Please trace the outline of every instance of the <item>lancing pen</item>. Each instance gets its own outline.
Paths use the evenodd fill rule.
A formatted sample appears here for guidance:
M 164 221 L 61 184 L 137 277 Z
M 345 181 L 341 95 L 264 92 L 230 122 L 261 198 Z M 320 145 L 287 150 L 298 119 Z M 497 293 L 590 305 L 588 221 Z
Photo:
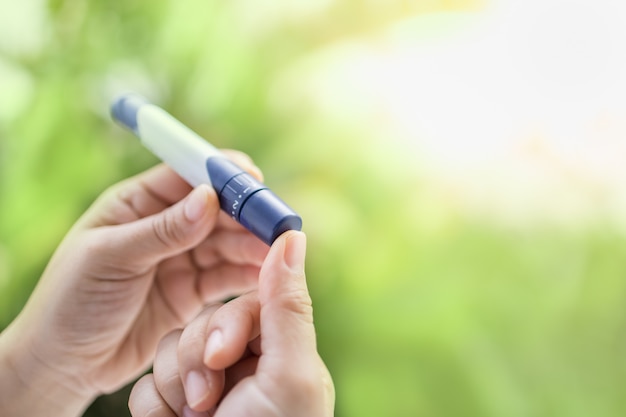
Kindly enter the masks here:
M 204 183 L 212 185 L 218 195 L 221 209 L 270 246 L 276 238 L 288 230 L 301 230 L 302 224 L 301 217 L 266 186 L 255 179 L 248 173 L 232 162 L 216 148 L 162 109 L 136 94 L 127 94 L 116 99 L 111 106 L 111 112 L 113 119 L 132 131 L 140 140 L 142 144 L 174 170 L 193 187 Z

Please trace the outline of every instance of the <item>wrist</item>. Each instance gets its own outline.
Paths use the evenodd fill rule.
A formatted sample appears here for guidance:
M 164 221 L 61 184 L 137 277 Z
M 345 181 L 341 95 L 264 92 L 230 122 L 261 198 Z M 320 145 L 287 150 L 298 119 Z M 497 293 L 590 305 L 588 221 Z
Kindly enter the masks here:
M 34 353 L 28 337 L 15 329 L 15 322 L 0 335 L 0 415 L 7 416 L 47 416 L 52 415 L 66 417 L 83 415 L 81 414 L 91 402 L 95 396 L 91 394 L 75 380 L 73 380 L 60 370 L 55 368 L 53 364 L 47 363 Z

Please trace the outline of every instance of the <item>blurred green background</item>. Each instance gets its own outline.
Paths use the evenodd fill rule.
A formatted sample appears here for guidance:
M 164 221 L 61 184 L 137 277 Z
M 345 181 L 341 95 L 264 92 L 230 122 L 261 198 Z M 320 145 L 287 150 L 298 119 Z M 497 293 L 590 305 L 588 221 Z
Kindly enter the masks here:
M 565 228 L 544 221 L 511 228 L 464 210 L 420 171 L 425 156 L 399 148 L 392 139 L 396 132 L 379 127 L 370 114 L 351 109 L 350 91 L 331 91 L 332 109 L 323 109 L 305 93 L 318 88 L 308 75 L 328 48 L 341 42 L 376 42 L 375 35 L 400 21 L 432 12 L 475 10 L 480 4 L 462 0 L 222 1 L 200 0 L 141 1 L 24 0 L 0 6 L 0 328 L 4 328 L 20 311 L 57 244 L 76 219 L 105 188 L 158 162 L 129 134 L 111 123 L 107 115 L 110 95 L 128 88 L 144 93 L 216 145 L 246 151 L 265 172 L 266 182 L 302 214 L 310 241 L 307 272 L 314 301 L 320 351 L 334 377 L 337 393 L 336 416 L 481 416 L 623 416 L 626 412 L 626 277 L 624 235 L 609 221 L 598 221 L 579 228 Z M 90 417 L 127 415 L 128 390 L 98 399 L 85 415 Z

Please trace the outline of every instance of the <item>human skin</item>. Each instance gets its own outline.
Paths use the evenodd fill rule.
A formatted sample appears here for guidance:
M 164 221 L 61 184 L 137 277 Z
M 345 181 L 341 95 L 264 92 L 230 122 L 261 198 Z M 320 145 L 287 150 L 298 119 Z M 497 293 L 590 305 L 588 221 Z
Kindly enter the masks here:
M 79 416 L 96 396 L 116 390 L 140 375 L 152 363 L 159 340 L 173 329 L 184 327 L 208 304 L 254 290 L 257 286 L 259 271 L 269 250 L 264 244 L 219 210 L 218 198 L 211 186 L 203 185 L 193 189 L 168 167 L 161 165 L 112 187 L 102 195 L 71 229 L 54 254 L 32 295 L 20 314 L 0 336 L 0 416 Z M 260 180 L 261 174 L 246 155 L 230 151 L 229 157 Z
M 333 415 L 334 403 L 334 390 L 330 374 L 317 352 L 311 300 L 307 288 L 304 271 L 306 241 L 304 233 L 292 231 L 281 236 L 273 245 L 260 273 L 258 290 L 246 294 L 228 303 L 209 306 L 183 330 L 176 330 L 168 334 L 159 345 L 153 368 L 154 373 L 144 376 L 133 388 L 129 403 L 133 417 L 199 417 L 203 416 L 228 417 L 252 416 L 257 417 L 328 417 Z

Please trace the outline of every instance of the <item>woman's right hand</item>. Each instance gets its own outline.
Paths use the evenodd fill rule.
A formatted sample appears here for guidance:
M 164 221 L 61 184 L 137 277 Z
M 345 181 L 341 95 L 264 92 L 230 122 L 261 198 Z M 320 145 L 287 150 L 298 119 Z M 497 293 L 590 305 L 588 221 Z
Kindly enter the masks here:
M 242 296 L 226 304 L 209 306 L 183 330 L 176 330 L 164 337 L 159 345 L 154 364 L 154 373 L 145 376 L 134 386 L 129 402 L 133 417 L 180 417 L 215 416 L 219 417 L 254 416 L 302 416 L 321 417 L 332 416 L 334 408 L 334 389 L 331 377 L 317 351 L 311 303 L 305 280 L 304 267 L 306 240 L 304 233 L 292 231 L 284 234 L 273 244 L 260 272 L 258 290 Z

